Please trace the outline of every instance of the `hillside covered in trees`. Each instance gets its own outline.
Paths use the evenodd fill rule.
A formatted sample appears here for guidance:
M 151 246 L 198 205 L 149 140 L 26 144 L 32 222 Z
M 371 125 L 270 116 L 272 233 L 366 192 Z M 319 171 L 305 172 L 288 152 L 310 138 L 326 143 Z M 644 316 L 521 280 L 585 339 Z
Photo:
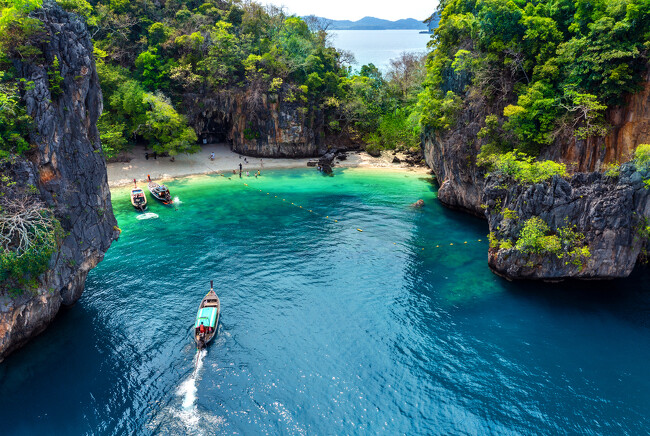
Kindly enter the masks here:
M 136 143 L 150 144 L 155 151 L 173 154 L 196 151 L 201 141 L 227 140 L 239 134 L 243 141 L 257 142 L 265 132 L 265 121 L 272 116 L 261 109 L 289 112 L 299 127 L 313 130 L 313 140 L 323 143 L 368 144 L 372 147 L 411 147 L 420 145 L 418 121 L 404 106 L 412 107 L 424 75 L 423 60 L 409 55 L 400 60 L 386 78 L 371 64 L 355 74 L 347 64 L 351 54 L 339 52 L 329 44 L 327 33 L 319 20 L 288 16 L 280 9 L 249 2 L 215 0 L 206 2 L 183 1 L 161 3 L 145 0 L 113 1 L 58 0 L 60 6 L 81 16 L 89 28 L 95 47 L 95 58 L 104 98 L 104 112 L 98 123 L 105 155 L 110 158 Z M 28 146 L 23 141 L 30 120 L 21 118 L 20 91 L 26 84 L 13 79 L 12 62 L 17 59 L 39 62 L 40 33 L 38 20 L 34 18 L 40 4 L 39 0 L 2 0 L 0 67 L 3 71 L 2 84 L 8 103 L 0 112 L 1 126 L 14 149 L 19 151 Z M 48 67 L 54 86 L 60 67 L 55 59 Z M 232 113 L 245 112 L 239 119 L 233 119 Z
M 588 1 L 584 0 L 501 1 L 495 0 L 454 0 L 441 2 L 442 19 L 431 44 L 433 51 L 429 58 L 426 91 L 421 97 L 423 128 L 430 132 L 442 133 L 459 127 L 461 112 L 470 106 L 485 113 L 477 140 L 482 141 L 482 155 L 518 150 L 537 157 L 549 146 L 575 138 L 604 137 L 610 128 L 605 116 L 606 109 L 624 104 L 626 96 L 641 90 L 648 68 L 648 51 L 650 47 L 650 3 L 645 0 Z

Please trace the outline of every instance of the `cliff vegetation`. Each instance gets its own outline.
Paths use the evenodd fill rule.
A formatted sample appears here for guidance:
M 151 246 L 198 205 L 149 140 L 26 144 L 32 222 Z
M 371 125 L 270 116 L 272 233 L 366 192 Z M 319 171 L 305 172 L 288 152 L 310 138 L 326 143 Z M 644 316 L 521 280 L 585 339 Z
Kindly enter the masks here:
M 649 138 L 650 114 L 648 52 L 650 48 L 650 4 L 645 0 L 588 1 L 584 0 L 499 1 L 493 0 L 448 0 L 440 3 L 441 21 L 431 41 L 424 92 L 420 93 L 419 108 L 425 143 L 425 156 L 441 183 L 439 199 L 447 205 L 487 217 L 490 229 L 489 263 L 494 271 L 507 277 L 557 280 L 571 277 L 606 278 L 627 276 L 645 251 L 649 240 L 644 232 L 649 215 L 647 166 L 644 162 Z
M 442 18 L 431 44 L 432 52 L 428 60 L 427 87 L 421 98 L 423 126 L 431 131 L 440 132 L 457 128 L 460 121 L 459 113 L 465 106 L 486 108 L 478 138 L 482 140 L 481 154 L 505 153 L 516 149 L 532 156 L 538 156 L 544 148 L 573 136 L 580 138 L 605 135 L 609 129 L 604 114 L 606 109 L 624 103 L 625 95 L 639 91 L 646 73 L 650 43 L 650 7 L 645 0 L 590 1 L 584 0 L 546 0 L 535 2 L 516 0 L 506 2 L 495 0 L 450 0 L 441 2 Z

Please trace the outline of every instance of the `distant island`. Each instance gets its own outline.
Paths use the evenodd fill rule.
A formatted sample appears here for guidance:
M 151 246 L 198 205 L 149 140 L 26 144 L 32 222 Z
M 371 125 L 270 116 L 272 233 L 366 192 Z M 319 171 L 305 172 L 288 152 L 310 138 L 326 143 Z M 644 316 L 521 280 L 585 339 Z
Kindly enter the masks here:
M 330 30 L 416 30 L 425 32 L 429 32 L 437 26 L 439 19 L 436 13 L 431 18 L 426 20 L 426 22 L 411 18 L 393 21 L 367 16 L 357 21 L 343 20 L 333 20 L 322 17 L 315 17 L 316 19 L 328 22 Z

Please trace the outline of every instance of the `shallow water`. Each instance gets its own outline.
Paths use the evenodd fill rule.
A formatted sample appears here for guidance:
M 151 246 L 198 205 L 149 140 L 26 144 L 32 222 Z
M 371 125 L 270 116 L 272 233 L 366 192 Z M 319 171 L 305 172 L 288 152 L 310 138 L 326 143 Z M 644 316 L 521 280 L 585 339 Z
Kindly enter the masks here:
M 88 279 L 86 291 L 78 303 L 62 313 L 44 334 L 0 364 L 0 433 L 10 435 L 237 434 L 475 434 L 479 433 L 522 434 L 645 434 L 650 423 L 650 378 L 646 377 L 650 353 L 650 274 L 644 269 L 625 281 L 555 285 L 507 282 L 493 275 L 486 266 L 486 222 L 440 207 L 434 186 L 421 174 L 338 169 L 335 177 L 325 177 L 312 170 L 273 171 L 256 178 L 200 177 L 169 182 L 176 208 L 151 202 L 148 211 L 160 215 L 157 219 L 137 220 L 124 189 L 113 191 L 114 207 L 123 233 Z M 223 306 L 218 336 L 199 359 L 189 336 L 196 308 L 213 279 Z M 421 197 L 427 205 L 419 211 L 407 206 Z

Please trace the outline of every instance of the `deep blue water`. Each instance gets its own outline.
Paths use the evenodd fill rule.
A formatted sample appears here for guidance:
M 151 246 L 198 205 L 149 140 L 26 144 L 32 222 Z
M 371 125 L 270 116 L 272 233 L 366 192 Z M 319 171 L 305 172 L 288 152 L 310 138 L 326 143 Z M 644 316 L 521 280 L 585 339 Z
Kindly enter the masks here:
M 324 177 L 311 169 L 266 172 L 261 179 L 231 180 L 217 176 L 178 180 L 168 184 L 181 201 L 177 211 L 154 203 L 148 208 L 160 218 L 138 221 L 123 190 L 113 191 L 114 206 L 123 233 L 88 279 L 87 288 L 79 303 L 64 311 L 44 334 L 0 364 L 0 433 L 4 435 L 252 434 L 646 434 L 650 425 L 650 295 L 647 268 L 625 281 L 553 284 L 508 282 L 493 275 L 486 266 L 486 223 L 443 208 L 436 202 L 436 189 L 421 175 L 338 169 L 334 178 Z M 223 305 L 219 334 L 195 369 L 196 353 L 189 336 L 196 309 L 212 278 Z M 407 206 L 421 197 L 427 204 L 421 211 Z

